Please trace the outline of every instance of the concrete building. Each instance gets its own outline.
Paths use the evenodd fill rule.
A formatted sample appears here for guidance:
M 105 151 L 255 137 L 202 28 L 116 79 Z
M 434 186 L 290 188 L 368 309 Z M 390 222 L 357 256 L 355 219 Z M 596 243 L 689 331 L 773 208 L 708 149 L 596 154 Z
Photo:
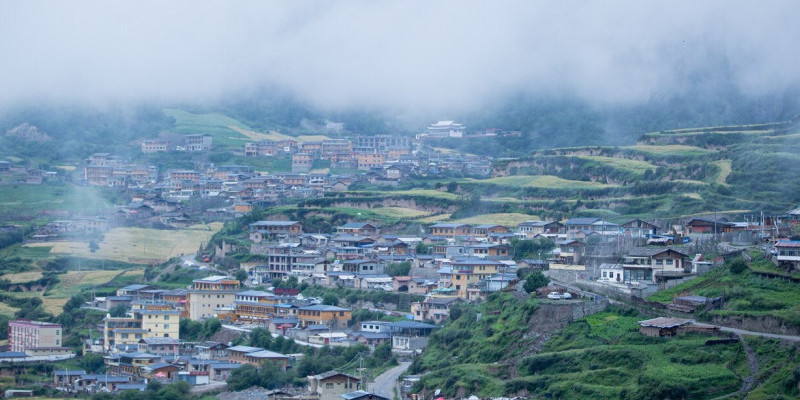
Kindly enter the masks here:
M 239 287 L 239 281 L 234 278 L 225 276 L 211 276 L 206 278 L 193 280 L 193 289 L 187 291 L 187 300 L 186 304 L 188 317 L 193 320 L 200 320 L 216 316 L 223 310 L 232 310 L 235 299 L 235 294 Z
M 60 324 L 35 321 L 24 319 L 8 321 L 8 339 L 9 351 L 16 352 L 30 352 L 36 349 L 47 348 L 61 348 L 63 343 L 62 340 L 62 327 Z
M 121 346 L 138 346 L 143 339 L 160 338 L 179 339 L 179 322 L 181 311 L 176 309 L 173 303 L 139 300 L 132 303 L 131 316 L 119 317 L 112 317 L 108 314 L 104 320 L 104 351 L 115 351 Z
M 308 325 L 319 324 L 325 325 L 333 329 L 342 329 L 346 328 L 350 319 L 352 319 L 352 313 L 351 309 L 336 306 L 319 304 L 321 305 L 314 305 L 298 308 L 297 315 L 301 328 Z
M 296 153 L 292 155 L 292 162 L 291 169 L 292 173 L 307 173 L 312 169 L 313 159 L 310 153 Z
M 336 371 L 330 371 L 316 375 L 308 376 L 309 384 L 309 391 L 312 395 L 315 394 L 319 396 L 319 400 L 341 400 L 340 396 L 347 393 L 360 389 L 361 385 L 361 379 L 355 376 Z

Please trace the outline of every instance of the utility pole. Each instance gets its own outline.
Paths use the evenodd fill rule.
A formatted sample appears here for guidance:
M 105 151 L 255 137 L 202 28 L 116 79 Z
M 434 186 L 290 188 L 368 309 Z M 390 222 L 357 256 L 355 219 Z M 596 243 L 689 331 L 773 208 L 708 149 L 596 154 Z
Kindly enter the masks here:
M 364 375 L 363 360 L 363 353 L 362 353 L 360 354 L 359 355 L 359 379 L 361 380 L 362 384 L 362 390 L 367 391 L 367 383 Z

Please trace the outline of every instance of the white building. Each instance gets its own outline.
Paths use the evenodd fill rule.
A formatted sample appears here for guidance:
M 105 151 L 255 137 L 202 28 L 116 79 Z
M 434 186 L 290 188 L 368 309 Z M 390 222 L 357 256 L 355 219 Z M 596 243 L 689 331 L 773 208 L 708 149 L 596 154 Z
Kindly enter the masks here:
M 427 137 L 463 137 L 464 130 L 464 126 L 451 120 L 447 121 L 439 121 L 427 127 Z

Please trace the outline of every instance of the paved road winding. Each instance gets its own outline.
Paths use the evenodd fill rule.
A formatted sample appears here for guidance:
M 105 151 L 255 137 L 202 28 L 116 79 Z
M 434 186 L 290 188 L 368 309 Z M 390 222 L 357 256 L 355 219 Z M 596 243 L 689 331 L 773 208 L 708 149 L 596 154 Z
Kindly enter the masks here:
M 397 387 L 397 381 L 400 375 L 406 371 L 411 364 L 411 362 L 400 362 L 399 365 L 388 370 L 382 374 L 376 377 L 374 381 L 370 383 L 368 390 L 376 394 L 392 399 L 395 394 L 393 389 Z

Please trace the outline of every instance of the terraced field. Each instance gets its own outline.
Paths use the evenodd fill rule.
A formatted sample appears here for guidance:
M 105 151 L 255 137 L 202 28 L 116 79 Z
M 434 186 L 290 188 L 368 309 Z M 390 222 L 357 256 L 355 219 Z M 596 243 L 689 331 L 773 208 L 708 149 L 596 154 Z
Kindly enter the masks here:
M 498 177 L 486 179 L 478 179 L 468 178 L 463 181 L 478 184 L 491 184 L 521 187 L 548 188 L 564 189 L 566 188 L 581 189 L 604 188 L 617 186 L 597 182 L 569 180 L 550 175 L 517 175 L 513 176 Z
M 648 170 L 654 171 L 657 167 L 649 162 L 645 161 L 633 160 L 613 157 L 595 156 L 576 156 L 576 157 L 594 162 L 635 173 L 643 173 Z
M 99 249 L 95 252 L 91 252 L 86 242 L 56 242 L 34 243 L 27 244 L 28 247 L 49 247 L 52 254 L 69 255 L 81 258 L 113 260 L 137 264 L 147 263 L 153 261 L 162 261 L 183 254 L 195 253 L 201 242 L 207 242 L 213 234 L 221 229 L 222 223 L 211 223 L 207 230 L 199 227 L 193 229 L 171 230 L 173 231 L 138 228 L 114 228 L 105 233 L 103 242 L 98 243 Z
M 0 279 L 7 280 L 11 283 L 21 283 L 28 282 L 40 279 L 44 275 L 39 271 L 25 271 L 27 272 L 13 273 L 7 274 L 0 276 Z
M 451 221 L 456 223 L 473 224 L 496 224 L 508 226 L 516 226 L 522 222 L 532 220 L 539 220 L 539 216 L 517 213 L 497 213 L 493 214 L 485 214 Z
M 690 156 L 694 156 L 711 154 L 719 152 L 716 150 L 712 150 L 694 146 L 682 145 L 672 144 L 674 145 L 640 145 L 621 147 L 624 149 L 628 149 L 640 151 L 656 155 L 667 155 Z

